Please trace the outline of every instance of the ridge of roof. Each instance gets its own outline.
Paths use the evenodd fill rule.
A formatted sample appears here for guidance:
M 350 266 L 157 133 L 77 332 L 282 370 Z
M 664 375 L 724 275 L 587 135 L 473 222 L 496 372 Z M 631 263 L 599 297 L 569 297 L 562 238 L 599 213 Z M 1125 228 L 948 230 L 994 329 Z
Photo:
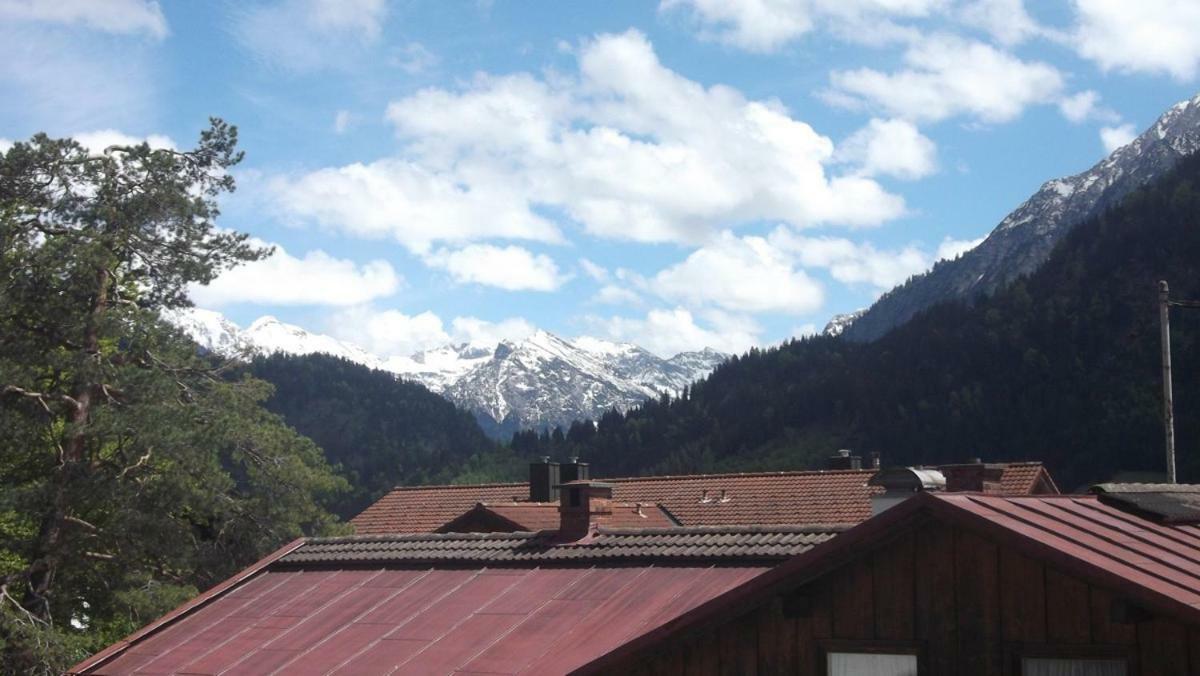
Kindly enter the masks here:
M 1155 483 L 1102 483 L 1091 486 L 1092 492 L 1111 493 L 1200 493 L 1200 484 L 1177 484 Z
M 664 534 L 670 535 L 741 534 L 750 535 L 780 533 L 837 533 L 851 528 L 854 524 L 818 524 L 814 525 L 681 526 L 656 528 L 621 528 L 601 526 L 596 531 L 601 534 L 616 535 Z M 312 537 L 304 539 L 300 546 L 369 543 L 448 541 L 499 541 L 521 539 L 532 539 L 548 531 L 516 531 L 509 533 L 482 533 L 460 532 L 437 533 L 368 534 L 322 537 Z

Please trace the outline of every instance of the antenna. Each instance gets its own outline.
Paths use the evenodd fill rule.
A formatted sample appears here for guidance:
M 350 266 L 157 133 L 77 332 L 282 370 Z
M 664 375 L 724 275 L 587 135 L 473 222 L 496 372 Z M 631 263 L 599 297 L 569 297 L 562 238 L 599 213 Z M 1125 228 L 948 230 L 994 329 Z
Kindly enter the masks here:
M 1163 417 L 1165 432 L 1166 456 L 1166 464 L 1168 483 L 1176 484 L 1175 443 L 1171 360 L 1169 313 L 1170 306 L 1200 310 L 1200 301 L 1184 300 L 1170 300 L 1168 282 L 1162 279 L 1159 283 L 1159 305 L 1162 357 L 1164 410 Z

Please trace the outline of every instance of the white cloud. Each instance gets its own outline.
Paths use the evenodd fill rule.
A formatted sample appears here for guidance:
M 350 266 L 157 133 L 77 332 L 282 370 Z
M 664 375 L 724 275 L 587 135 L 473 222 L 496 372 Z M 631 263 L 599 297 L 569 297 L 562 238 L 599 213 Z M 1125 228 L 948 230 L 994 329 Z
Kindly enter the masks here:
M 483 244 L 473 244 L 457 250 L 438 250 L 426 256 L 424 261 L 432 267 L 445 270 L 459 283 L 474 283 L 509 290 L 553 291 L 566 281 L 566 277 L 560 274 L 556 264 L 551 258 L 543 254 L 536 254 L 517 246 L 500 247 Z
M 165 38 L 170 30 L 158 2 L 142 0 L 0 0 L 0 21 L 32 21 L 54 24 L 81 25 L 91 29 L 118 34 L 134 34 L 143 33 L 157 39 Z
M 746 313 L 781 312 L 792 314 L 804 314 L 820 308 L 824 296 L 821 286 L 793 265 L 791 258 L 760 236 L 739 238 L 725 231 L 714 242 L 695 251 L 682 262 L 661 271 L 647 283 L 660 296 L 694 307 L 713 305 L 731 311 Z
M 589 277 L 598 282 L 606 282 L 609 278 L 609 273 L 607 269 L 585 258 L 581 258 L 579 261 L 580 266 Z
M 935 260 L 951 260 L 973 249 L 985 240 L 986 236 L 970 240 L 958 240 L 948 237 L 944 238 L 937 250 L 935 254 Z
M 377 310 L 369 306 L 350 307 L 333 315 L 327 327 L 336 338 L 360 345 L 376 355 L 387 356 L 407 356 L 419 351 L 441 346 L 452 342 L 451 336 L 445 331 L 442 320 L 434 313 L 426 311 L 416 315 L 409 315 L 397 310 Z
M 660 356 L 669 357 L 683 351 L 698 350 L 708 347 L 729 353 L 741 352 L 759 343 L 760 327 L 751 320 L 741 316 L 716 313 L 708 315 L 707 320 L 699 322 L 690 310 L 678 307 L 673 309 L 653 309 L 641 318 L 587 316 L 581 319 L 589 331 L 609 340 L 634 343 Z
M 1023 0 L 972 0 L 959 7 L 957 11 L 959 20 L 965 24 L 985 31 L 1001 44 L 1014 45 L 1033 37 L 1047 34 L 1046 30 L 1037 23 L 1026 11 Z
M 733 2 L 726 0 L 661 0 L 660 9 L 666 11 L 684 8 L 700 26 L 700 36 L 754 52 L 771 52 L 823 25 L 846 39 L 858 42 L 872 42 L 900 37 L 907 33 L 903 28 L 893 23 L 890 19 L 923 17 L 948 5 L 948 0 L 740 0 Z
M 549 241 L 559 238 L 555 225 L 536 214 L 535 205 L 558 210 L 596 236 L 636 241 L 701 243 L 721 229 L 767 218 L 802 226 L 826 224 L 870 227 L 905 213 L 903 200 L 864 176 L 827 176 L 826 165 L 833 163 L 833 143 L 773 101 L 751 101 L 727 86 L 704 87 L 662 66 L 644 35 L 633 31 L 618 35 L 603 35 L 579 47 L 579 76 L 480 75 L 459 91 L 431 88 L 390 104 L 387 115 L 405 145 L 402 158 L 321 170 L 279 183 L 279 203 L 295 215 L 360 234 L 391 235 L 418 252 L 436 240 L 461 242 L 498 237 Z
M 1110 153 L 1134 140 L 1138 134 L 1133 124 L 1126 123 L 1118 126 L 1105 126 L 1100 131 L 1101 140 L 1106 152 Z
M 352 120 L 352 116 L 349 111 L 344 109 L 336 111 L 333 127 L 334 133 L 340 135 L 345 133 L 350 127 Z
M 1160 73 L 1168 74 L 1179 80 L 1190 80 L 1196 76 L 1200 63 L 1200 2 L 1189 0 L 1074 0 L 1077 22 L 1073 32 L 1075 46 L 1080 55 L 1095 62 L 1105 71 L 1113 70 L 1125 72 Z
M 456 317 L 451 322 L 454 340 L 458 342 L 467 342 L 480 345 L 493 345 L 503 340 L 512 341 L 520 341 L 530 336 L 537 330 L 535 326 L 523 318 L 517 317 L 494 322 L 488 321 L 473 317 Z
M 1059 102 L 1060 111 L 1066 119 L 1074 123 L 1081 123 L 1090 117 L 1096 109 L 1100 94 L 1092 90 L 1086 90 L 1071 96 L 1065 97 Z
M 0 153 L 4 153 L 8 151 L 14 144 L 14 142 L 6 138 L 0 137 Z
M 1058 70 L 1043 62 L 1025 61 L 985 43 L 965 40 L 952 35 L 938 34 L 921 40 L 908 48 L 903 57 L 906 68 L 890 74 L 868 68 L 846 71 L 836 71 L 831 74 L 832 89 L 824 94 L 830 103 L 856 108 L 883 109 L 896 116 L 910 120 L 937 121 L 960 115 L 967 115 L 989 123 L 1007 122 L 1019 116 L 1028 106 L 1058 101 L 1065 82 Z
M 189 291 L 194 302 L 204 307 L 217 307 L 239 303 L 282 305 L 319 305 L 342 306 L 358 305 L 393 294 L 400 286 L 402 279 L 385 260 L 375 260 L 359 265 L 349 260 L 335 258 L 320 250 L 312 250 L 299 259 L 287 253 L 282 247 L 276 246 L 274 254 L 266 259 L 245 264 L 226 271 L 207 286 L 193 286 Z M 255 241 L 255 245 L 265 245 L 260 241 Z
M 235 9 L 233 13 L 233 33 L 243 46 L 268 64 L 288 71 L 311 71 L 327 68 L 344 68 L 380 37 L 387 7 L 385 0 L 278 0 L 271 3 Z
M 868 284 L 882 291 L 893 287 L 913 275 L 925 271 L 932 263 L 930 257 L 916 246 L 908 246 L 894 251 L 880 250 L 868 243 L 856 243 L 844 238 L 824 237 L 806 237 L 782 227 L 773 231 L 768 239 L 773 247 L 793 257 L 799 265 L 825 269 L 838 281 L 849 284 Z
M 862 176 L 886 175 L 908 180 L 919 179 L 937 171 L 937 148 L 933 141 L 921 134 L 917 127 L 908 121 L 896 119 L 891 120 L 871 119 L 868 124 L 847 138 L 837 150 L 836 156 L 843 161 L 858 166 Z
M 613 284 L 606 284 L 591 298 L 591 302 L 597 304 L 619 305 L 626 306 L 640 306 L 643 300 L 639 294 L 631 289 Z
M 88 132 L 74 133 L 73 138 L 86 148 L 91 154 L 98 155 L 103 153 L 109 146 L 133 146 L 146 142 L 154 149 L 169 149 L 173 150 L 178 147 L 173 140 L 164 135 L 152 134 L 141 138 L 129 135 L 113 129 L 105 129 Z

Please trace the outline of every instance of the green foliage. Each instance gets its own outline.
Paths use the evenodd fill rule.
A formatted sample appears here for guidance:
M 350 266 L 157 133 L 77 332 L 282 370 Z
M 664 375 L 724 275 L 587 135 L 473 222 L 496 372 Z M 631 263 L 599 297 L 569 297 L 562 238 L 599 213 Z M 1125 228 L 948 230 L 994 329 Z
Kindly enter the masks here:
M 220 270 L 266 254 L 248 245 L 245 236 L 216 230 L 217 195 L 234 187 L 228 169 L 239 160 L 235 129 L 215 120 L 193 151 L 151 150 L 147 145 L 115 147 L 93 156 L 73 141 L 36 136 L 0 155 L 0 673 L 56 673 L 300 534 L 339 530 L 324 506 L 346 483 L 331 472 L 319 449 L 262 407 L 271 386 L 250 378 L 232 377 L 197 355 L 194 345 L 158 318 L 160 310 L 187 305 L 186 286 L 211 281 Z
M 484 434 L 472 416 L 423 386 L 328 355 L 289 356 L 280 354 L 255 359 L 248 370 L 256 377 L 272 383 L 275 389 L 266 406 L 324 449 L 325 457 L 354 488 L 335 503 L 332 510 L 348 520 L 394 486 L 452 482 L 479 483 L 523 478 L 523 464 Z
M 648 402 L 626 414 L 604 414 L 592 438 L 518 433 L 511 444 L 528 455 L 584 456 L 599 475 L 817 467 L 837 447 L 880 452 L 886 464 L 943 463 L 979 456 L 990 460 L 1043 459 L 1063 487 L 1070 489 L 1126 471 L 1163 471 L 1157 281 L 1169 279 L 1174 297 L 1200 298 L 1200 157 L 1184 161 L 1171 176 L 1127 198 L 1121 206 L 1072 230 L 1037 273 L 973 304 L 951 303 L 934 307 L 875 342 L 861 345 L 827 337 L 812 337 L 734 357 L 678 399 Z M 1173 319 L 1179 478 L 1200 481 L 1200 311 L 1174 310 Z

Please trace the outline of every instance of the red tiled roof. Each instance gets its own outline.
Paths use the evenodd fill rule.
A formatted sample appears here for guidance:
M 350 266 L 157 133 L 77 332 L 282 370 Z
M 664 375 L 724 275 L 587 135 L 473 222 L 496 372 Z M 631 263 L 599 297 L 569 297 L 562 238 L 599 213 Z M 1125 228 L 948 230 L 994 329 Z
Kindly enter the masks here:
M 613 485 L 613 500 L 660 504 L 683 525 L 824 524 L 856 524 L 871 516 L 870 496 L 883 490 L 866 484 L 876 470 L 805 471 L 619 478 L 603 480 Z M 467 511 L 477 502 L 521 501 L 527 497 L 527 483 L 468 486 L 397 487 L 352 520 L 358 534 L 431 532 Z M 1006 493 L 1027 494 L 1037 491 L 1040 481 L 1046 481 L 1050 490 L 1057 492 L 1040 462 L 1008 463 L 1000 480 Z
M 557 530 L 560 524 L 559 503 L 520 502 L 502 503 L 479 503 L 470 510 L 440 527 L 437 532 L 474 532 L 455 525 L 481 514 L 493 517 L 491 521 L 507 524 L 509 531 L 528 531 Z M 599 524 L 614 528 L 666 528 L 679 525 L 659 505 L 638 503 L 615 503 L 611 504 L 612 514 L 594 517 Z M 496 527 L 495 532 L 502 530 Z
M 603 529 L 587 543 L 549 546 L 546 533 L 446 534 L 315 539 L 291 547 L 74 668 L 71 674 L 363 674 L 460 672 L 563 674 L 759 575 L 773 563 L 809 549 L 836 534 L 795 528 L 685 529 Z
M 578 673 L 592 673 L 629 655 L 652 648 L 658 642 L 718 618 L 731 616 L 753 606 L 783 587 L 793 588 L 822 576 L 861 550 L 875 546 L 881 536 L 894 535 L 899 528 L 920 523 L 915 517 L 923 511 L 951 523 L 975 531 L 1030 556 L 1042 559 L 1091 583 L 1115 590 L 1140 605 L 1193 625 L 1200 625 L 1200 525 L 1161 524 L 1139 517 L 1102 501 L 1093 495 L 1004 496 L 991 494 L 923 492 L 802 555 L 703 605 L 678 620 L 615 649 L 612 653 L 583 667 Z

